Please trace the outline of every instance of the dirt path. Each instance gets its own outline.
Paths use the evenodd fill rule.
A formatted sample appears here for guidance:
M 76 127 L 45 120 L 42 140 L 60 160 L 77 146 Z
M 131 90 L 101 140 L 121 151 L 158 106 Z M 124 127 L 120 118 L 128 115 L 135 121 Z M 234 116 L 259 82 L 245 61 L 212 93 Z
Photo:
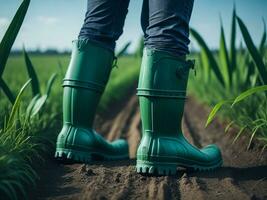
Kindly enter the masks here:
M 78 164 L 68 165 L 59 164 L 53 161 L 49 161 L 45 169 L 43 169 L 41 179 L 38 185 L 36 194 L 33 199 L 183 199 L 187 200 L 210 199 L 239 199 L 246 200 L 267 199 L 267 152 L 261 153 L 259 147 L 255 144 L 251 150 L 246 150 L 247 138 L 242 138 L 234 145 L 231 144 L 233 139 L 233 133 L 225 134 L 222 124 L 216 122 L 206 129 L 204 127 L 204 123 L 207 118 L 208 111 L 206 107 L 197 103 L 193 98 L 189 98 L 186 104 L 184 120 L 184 129 L 186 137 L 195 145 L 200 147 L 210 143 L 217 143 L 223 152 L 224 166 L 216 171 L 210 172 L 188 172 L 182 169 L 179 169 L 176 176 L 148 177 L 135 173 L 135 162 L 134 158 L 140 137 L 140 117 L 137 99 L 135 95 L 129 95 L 124 102 L 119 105 L 113 106 L 111 113 L 107 113 L 96 119 L 96 129 L 104 135 L 107 139 L 112 140 L 120 137 L 128 139 L 130 150 L 130 159 L 125 161 L 95 162 L 89 165 Z

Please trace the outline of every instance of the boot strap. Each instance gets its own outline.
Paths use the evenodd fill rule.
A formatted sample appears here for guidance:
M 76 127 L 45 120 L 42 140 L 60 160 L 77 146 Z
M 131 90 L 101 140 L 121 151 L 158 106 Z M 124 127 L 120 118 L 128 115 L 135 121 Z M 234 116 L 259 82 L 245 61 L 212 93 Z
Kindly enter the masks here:
M 137 88 L 137 95 L 140 96 L 154 97 L 171 98 L 185 99 L 186 97 L 186 91 L 172 90 L 159 90 L 153 89 L 141 88 Z
M 98 83 L 93 82 L 89 81 L 85 82 L 86 81 L 81 81 L 69 79 L 64 79 L 63 82 L 62 86 L 64 87 L 68 86 L 70 87 L 81 88 L 95 91 L 99 93 L 102 93 L 104 90 L 105 86 Z

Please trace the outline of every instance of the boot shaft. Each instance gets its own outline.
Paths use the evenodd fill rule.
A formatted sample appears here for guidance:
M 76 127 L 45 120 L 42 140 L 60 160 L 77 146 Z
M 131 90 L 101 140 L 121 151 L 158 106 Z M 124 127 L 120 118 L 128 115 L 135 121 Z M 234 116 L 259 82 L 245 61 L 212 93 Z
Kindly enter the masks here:
M 178 58 L 164 52 L 147 49 L 145 49 L 143 57 L 139 80 L 137 94 L 139 97 L 140 106 L 143 129 L 143 133 L 148 134 L 161 134 L 165 136 L 173 135 L 181 132 L 181 122 L 183 114 L 189 70 L 192 65 L 191 61 L 185 61 L 184 58 Z
M 63 82 L 64 91 L 63 98 L 63 117 L 64 123 L 67 123 L 81 127 L 87 128 L 91 128 L 92 126 L 96 110 L 98 104 L 101 96 L 104 90 L 109 77 L 114 56 L 112 52 L 108 50 L 98 46 L 93 43 L 86 40 L 78 40 L 73 42 L 73 48 L 70 63 Z
M 109 50 L 99 46 L 91 41 L 85 40 L 74 40 L 73 43 L 73 48 L 70 63 L 67 71 L 65 76 L 63 86 L 68 85 L 72 85 L 79 87 L 83 87 L 95 90 L 103 91 L 106 84 L 108 80 L 111 69 L 112 61 L 113 63 L 114 56 L 113 52 Z

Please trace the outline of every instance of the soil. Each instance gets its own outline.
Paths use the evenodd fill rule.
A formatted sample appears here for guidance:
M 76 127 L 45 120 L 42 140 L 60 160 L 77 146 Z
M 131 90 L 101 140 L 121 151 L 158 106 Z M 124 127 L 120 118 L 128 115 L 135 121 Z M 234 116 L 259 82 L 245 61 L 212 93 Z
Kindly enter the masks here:
M 232 143 L 236 130 L 231 130 L 227 135 L 224 131 L 225 125 L 217 120 L 205 129 L 205 122 L 210 109 L 204 105 L 198 103 L 193 97 L 189 97 L 186 103 L 183 125 L 185 135 L 191 143 L 198 147 L 202 147 L 208 144 L 213 143 L 217 144 L 222 150 L 224 166 L 211 172 L 192 172 L 182 169 L 178 169 L 176 176 L 160 176 L 156 177 L 139 175 L 135 171 L 135 154 L 141 136 L 140 127 L 140 117 L 137 97 L 133 93 L 126 96 L 123 101 L 112 106 L 109 113 L 102 113 L 96 117 L 95 124 L 96 130 L 101 133 L 109 140 L 113 140 L 121 137 L 127 139 L 129 143 L 130 159 L 122 161 L 99 161 L 88 164 L 70 164 L 68 165 L 59 163 L 54 160 L 48 160 L 45 168 L 40 171 L 41 178 L 37 186 L 36 192 L 32 195 L 31 199 L 54 199 L 52 200 L 64 199 L 174 199 L 196 200 L 203 199 L 239 199 L 246 200 L 267 199 L 267 152 L 262 152 L 261 146 L 257 143 L 253 143 L 252 147 L 247 150 L 248 138 L 244 136 L 234 144 Z

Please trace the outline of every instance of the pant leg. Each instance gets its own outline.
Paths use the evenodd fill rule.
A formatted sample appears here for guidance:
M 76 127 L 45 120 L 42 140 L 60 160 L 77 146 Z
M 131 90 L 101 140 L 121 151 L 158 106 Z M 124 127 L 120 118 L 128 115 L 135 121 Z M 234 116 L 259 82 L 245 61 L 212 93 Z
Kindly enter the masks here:
M 194 0 L 143 0 L 143 6 L 141 20 L 142 27 L 144 34 L 144 42 L 146 47 L 168 52 L 174 55 L 183 56 L 189 53 L 188 49 L 189 39 L 189 21 L 191 16 L 193 5 Z
M 120 37 L 121 33 L 122 35 L 125 18 L 128 11 L 129 0 L 87 0 L 87 11 L 85 17 L 84 23 L 80 31 L 78 38 L 81 39 L 87 39 L 96 42 L 105 47 L 114 51 L 116 40 Z

